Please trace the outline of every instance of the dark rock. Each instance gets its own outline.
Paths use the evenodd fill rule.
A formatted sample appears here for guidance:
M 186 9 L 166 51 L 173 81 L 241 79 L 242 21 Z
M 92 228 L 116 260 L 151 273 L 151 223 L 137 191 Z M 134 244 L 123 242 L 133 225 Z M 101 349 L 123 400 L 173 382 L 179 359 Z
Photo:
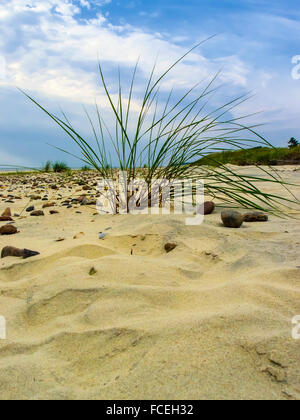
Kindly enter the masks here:
M 5 258 L 9 256 L 16 257 L 21 257 L 24 259 L 26 259 L 34 256 L 39 255 L 39 252 L 33 251 L 26 249 L 19 249 L 14 247 L 8 246 L 3 248 L 1 254 L 1 258 Z
M 0 228 L 0 235 L 9 235 L 16 234 L 18 232 L 16 227 L 11 225 L 6 225 Z
M 30 212 L 34 211 L 35 207 L 33 206 L 31 206 L 27 208 L 26 211 L 26 212 Z
M 51 210 L 49 213 L 51 214 L 49 215 L 59 214 L 59 212 L 55 210 Z
M 39 252 L 26 249 L 23 250 L 24 252 L 23 258 L 26 259 L 37 255 L 41 255 L 40 254 Z
M 204 202 L 204 203 L 201 207 L 201 214 L 208 215 L 212 213 L 213 213 L 214 209 L 215 209 L 215 205 L 214 202 L 210 201 L 206 201 L 208 202 Z
M 222 212 L 221 216 L 224 226 L 230 228 L 238 228 L 242 226 L 244 219 L 243 215 L 236 211 L 228 210 Z
M 44 212 L 41 210 L 37 210 L 30 213 L 31 216 L 37 216 L 35 217 L 40 216 L 44 216 Z
M 97 272 L 97 270 L 93 267 L 92 267 L 89 272 L 89 275 L 92 276 L 96 274 Z
M 0 222 L 9 221 L 13 221 L 13 219 L 11 217 L 7 216 L 0 216 Z
M 254 212 L 249 212 L 245 214 L 244 215 L 244 222 L 267 222 L 269 218 L 268 219 L 268 215 L 262 212 L 256 211 Z
M 164 247 L 166 252 L 168 253 L 175 249 L 177 246 L 177 244 L 173 243 L 166 243 Z

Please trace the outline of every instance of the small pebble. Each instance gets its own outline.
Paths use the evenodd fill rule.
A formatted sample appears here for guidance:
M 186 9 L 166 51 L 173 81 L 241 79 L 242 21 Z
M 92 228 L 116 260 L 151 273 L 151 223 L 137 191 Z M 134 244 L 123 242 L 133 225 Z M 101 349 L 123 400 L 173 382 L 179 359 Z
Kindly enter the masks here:
M 9 235 L 16 234 L 18 232 L 16 227 L 12 225 L 8 225 L 10 224 L 3 226 L 0 228 L 0 235 Z
M 244 219 L 243 215 L 237 211 L 227 210 L 228 211 L 223 211 L 221 215 L 222 221 L 225 227 L 232 228 L 239 228 L 242 226 Z
M 174 250 L 177 246 L 177 244 L 173 243 L 168 243 L 166 244 L 165 244 L 164 248 L 167 253 L 168 253 Z
M 36 216 L 36 217 L 40 216 L 44 216 L 44 212 L 41 210 L 37 210 L 30 213 L 31 216 Z
M 5 258 L 9 256 L 17 257 L 21 257 L 24 259 L 26 259 L 40 254 L 39 252 L 33 251 L 26 249 L 19 249 L 14 247 L 8 246 L 3 248 L 1 254 L 1 258 Z
M 245 214 L 244 215 L 244 222 L 267 222 L 268 220 L 268 215 L 262 212 L 261 212 L 255 211 L 257 212 L 249 212 Z

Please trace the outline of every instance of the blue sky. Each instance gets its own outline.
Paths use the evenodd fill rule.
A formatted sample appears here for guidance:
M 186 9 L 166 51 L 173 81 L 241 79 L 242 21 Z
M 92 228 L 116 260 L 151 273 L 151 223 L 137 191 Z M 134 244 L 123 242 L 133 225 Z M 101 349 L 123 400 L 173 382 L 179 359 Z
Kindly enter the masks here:
M 300 12 L 298 0 L 279 1 L 233 0 L 131 0 L 0 0 L 0 106 L 0 166 L 4 164 L 37 166 L 49 159 L 65 159 L 75 167 L 76 163 L 48 145 L 48 143 L 77 152 L 74 147 L 49 119 L 38 110 L 17 90 L 17 86 L 27 91 L 49 109 L 56 112 L 61 106 L 84 135 L 89 136 L 88 127 L 82 116 L 82 104 L 88 107 L 97 99 L 103 107 L 103 112 L 110 119 L 97 76 L 97 53 L 101 58 L 112 89 L 116 67 L 120 65 L 126 82 L 129 71 L 140 54 L 141 58 L 140 84 L 148 73 L 155 58 L 159 54 L 158 70 L 163 70 L 169 64 L 197 42 L 214 34 L 218 35 L 200 48 L 171 74 L 166 89 L 173 84 L 187 88 L 200 79 L 211 76 L 222 67 L 223 71 L 220 81 L 225 87 L 216 99 L 216 104 L 243 93 L 250 92 L 256 94 L 233 113 L 235 117 L 258 111 L 264 111 L 256 117 L 255 122 L 265 124 L 259 130 L 269 141 L 278 146 L 285 145 L 291 136 L 300 137 L 299 99 L 300 95 L 300 80 L 292 76 L 292 58 L 300 54 Z

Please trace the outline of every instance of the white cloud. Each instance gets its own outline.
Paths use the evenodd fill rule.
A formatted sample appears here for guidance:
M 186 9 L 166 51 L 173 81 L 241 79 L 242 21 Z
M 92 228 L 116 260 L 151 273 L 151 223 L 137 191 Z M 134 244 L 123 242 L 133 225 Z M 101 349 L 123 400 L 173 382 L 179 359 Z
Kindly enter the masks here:
M 13 0 L 4 0 L 0 6 L 0 19 L 7 32 L 8 46 L 2 45 L 7 63 L 8 83 L 22 87 L 30 91 L 34 90 L 46 94 L 87 103 L 93 103 L 97 84 L 95 76 L 98 52 L 102 61 L 133 67 L 139 55 L 142 55 L 141 65 L 144 72 L 148 75 L 158 52 L 159 56 L 157 71 L 162 72 L 173 61 L 186 51 L 185 49 L 165 39 L 159 34 L 146 33 L 127 25 L 117 27 L 110 24 L 102 14 L 98 13 L 97 17 L 86 21 L 78 21 L 79 8 L 70 1 L 56 0 L 31 0 L 28 5 L 25 1 Z M 180 86 L 189 87 L 200 79 L 216 72 L 222 64 L 231 61 L 231 69 L 224 71 L 223 80 L 242 86 L 246 84 L 245 78 L 246 72 L 244 66 L 237 57 L 226 57 L 211 62 L 198 53 L 194 52 L 189 57 L 188 61 L 179 65 L 172 75 L 172 82 Z M 87 6 L 87 1 L 83 0 L 81 4 Z M 96 4 L 104 4 L 103 1 Z
M 0 80 L 0 86 L 19 86 L 37 98 L 48 97 L 51 105 L 69 102 L 72 114 L 79 103 L 93 104 L 96 96 L 101 105 L 107 104 L 100 88 L 97 72 L 97 53 L 107 69 L 116 68 L 120 64 L 127 74 L 128 68 L 134 66 L 138 57 L 141 56 L 141 70 L 144 76 L 148 76 L 158 53 L 157 73 L 161 73 L 187 50 L 179 44 L 188 40 L 181 36 L 172 38 L 167 34 L 155 33 L 127 25 L 112 25 L 108 17 L 100 13 L 98 7 L 109 3 L 109 0 L 82 0 L 75 2 L 64 0 L 0 0 L 0 23 L 1 27 L 0 56 L 4 57 L 6 65 L 6 80 Z M 300 92 L 300 83 L 292 80 L 289 73 L 280 75 L 274 71 L 267 71 L 257 63 L 252 63 L 248 60 L 242 60 L 238 54 L 209 57 L 205 56 L 200 48 L 189 55 L 187 59 L 175 68 L 163 84 L 164 90 L 173 87 L 189 88 L 199 81 L 213 76 L 220 68 L 224 68 L 219 80 L 225 84 L 225 93 L 226 99 L 242 91 L 255 90 L 259 93 L 253 100 L 241 106 L 239 111 L 234 111 L 235 116 L 262 110 L 267 113 L 258 118 L 258 122 L 267 120 L 271 121 L 274 129 L 291 126 L 300 128 L 298 121 L 296 92 Z M 97 5 L 97 14 L 88 20 L 82 17 L 80 7 L 90 10 Z M 279 25 L 283 25 L 285 29 L 298 27 L 294 21 L 274 19 Z M 16 162 L 11 156 L 2 155 L 7 161 Z M 107 71 L 108 81 L 113 80 L 112 71 Z M 266 29 L 272 20 L 264 16 L 264 20 L 269 22 Z M 12 124 L 21 123 L 12 117 Z M 12 99 L 7 94 L 7 103 Z M 137 100 L 132 106 L 138 107 Z M 32 125 L 36 124 L 33 118 Z

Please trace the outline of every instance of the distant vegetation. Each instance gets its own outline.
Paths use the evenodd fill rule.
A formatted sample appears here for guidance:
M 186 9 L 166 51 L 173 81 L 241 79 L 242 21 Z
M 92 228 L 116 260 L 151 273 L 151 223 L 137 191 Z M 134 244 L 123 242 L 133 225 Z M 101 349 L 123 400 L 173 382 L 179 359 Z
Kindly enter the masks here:
M 201 159 L 198 163 L 201 165 L 219 166 L 223 164 L 230 164 L 242 166 L 253 165 L 271 165 L 300 164 L 300 145 L 296 145 L 289 148 L 275 148 L 261 147 L 239 150 L 234 151 L 230 150 L 212 154 Z
M 70 169 L 66 163 L 64 162 L 55 162 L 52 167 L 54 172 L 56 173 L 60 173 L 69 171 Z
M 85 172 L 90 171 L 93 169 L 89 166 L 86 165 L 81 168 L 81 170 Z
M 289 142 L 288 145 L 289 143 L 289 148 L 294 148 L 298 146 L 299 146 L 299 142 L 293 137 L 292 137 Z
M 42 171 L 46 172 L 50 172 L 51 171 L 51 167 L 52 167 L 51 161 L 47 161 L 43 167 L 42 166 Z

